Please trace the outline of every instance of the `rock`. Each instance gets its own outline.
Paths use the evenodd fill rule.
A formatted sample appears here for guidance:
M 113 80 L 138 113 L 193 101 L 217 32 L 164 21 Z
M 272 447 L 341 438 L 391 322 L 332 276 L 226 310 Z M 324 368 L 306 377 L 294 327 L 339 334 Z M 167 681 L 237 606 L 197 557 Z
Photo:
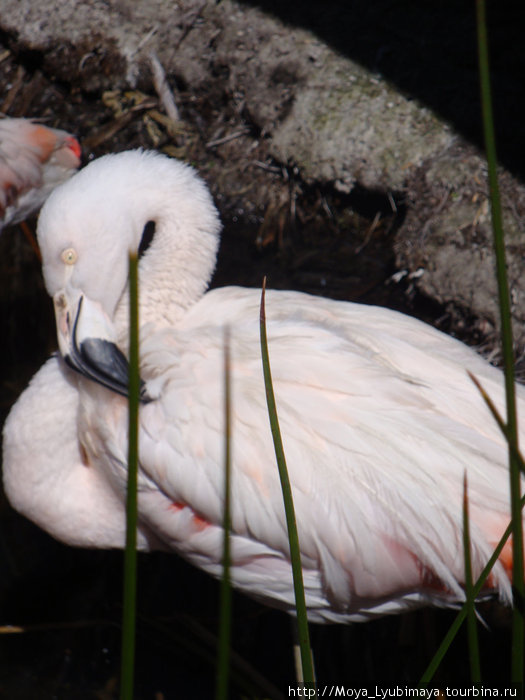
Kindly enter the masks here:
M 156 0 L 147 3 L 119 2 L 108 3 L 103 0 L 39 3 L 28 0 L 5 0 L 0 9 L 0 27 L 17 38 L 17 44 L 44 55 L 44 66 L 60 80 L 76 81 L 87 91 L 135 85 L 148 74 L 148 53 L 154 49 L 168 74 L 175 75 L 193 90 L 222 78 L 224 93 L 243 102 L 244 108 L 269 142 L 269 153 L 280 162 L 297 166 L 306 182 L 332 182 L 341 190 L 349 193 L 355 182 L 371 189 L 402 190 L 408 171 L 448 146 L 452 137 L 449 129 L 428 110 L 399 94 L 380 75 L 375 75 L 329 48 L 309 31 L 292 28 L 254 8 L 246 8 L 230 0 L 218 4 L 187 0 L 175 4 L 168 0 Z
M 407 216 L 397 236 L 396 250 L 398 266 L 412 272 L 419 270 L 416 285 L 423 292 L 443 304 L 453 304 L 451 310 L 459 318 L 467 311 L 480 319 L 484 334 L 490 334 L 490 329 L 499 329 L 499 312 L 486 163 L 483 157 L 472 147 L 457 142 L 440 155 L 428 160 L 419 168 L 411 172 L 407 180 L 408 201 Z M 522 349 L 525 345 L 525 282 L 522 275 L 524 250 L 523 233 L 525 225 L 525 186 L 501 169 L 499 175 L 506 242 L 507 267 L 516 344 Z
M 226 161 L 211 174 L 220 192 L 251 212 L 278 210 L 289 195 L 286 183 L 276 190 L 266 187 L 254 164 L 254 147 L 267 163 L 270 158 L 295 170 L 306 183 L 325 183 L 346 194 L 356 186 L 399 197 L 406 192 L 407 216 L 397 235 L 397 263 L 412 274 L 419 289 L 436 300 L 475 315 L 488 328 L 499 325 L 484 162 L 482 158 L 429 109 L 398 92 L 388 81 L 339 53 L 311 31 L 289 25 L 259 9 L 230 0 L 217 3 L 204 0 L 152 0 L 148 3 L 129 0 L 51 0 L 45 4 L 28 0 L 3 0 L 0 9 L 0 25 L 15 50 L 41 52 L 44 70 L 89 92 L 140 86 L 152 92 L 149 54 L 155 51 L 173 85 L 176 80 L 188 92 L 207 94 L 230 105 L 231 111 L 250 122 L 253 133 L 243 135 L 233 159 L 226 148 L 222 153 Z M 525 343 L 525 291 L 520 280 L 522 249 L 519 232 L 524 230 L 525 197 L 522 185 L 502 171 L 502 187 L 507 235 L 513 311 L 519 341 Z M 386 49 L 395 53 L 395 43 Z

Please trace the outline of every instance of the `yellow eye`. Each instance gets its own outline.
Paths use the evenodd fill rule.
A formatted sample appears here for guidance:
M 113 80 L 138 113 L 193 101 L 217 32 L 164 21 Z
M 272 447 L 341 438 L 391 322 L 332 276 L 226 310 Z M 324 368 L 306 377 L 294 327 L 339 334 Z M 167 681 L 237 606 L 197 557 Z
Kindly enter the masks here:
M 61 254 L 61 259 L 65 265 L 72 265 L 76 263 L 78 257 L 75 248 L 66 248 Z

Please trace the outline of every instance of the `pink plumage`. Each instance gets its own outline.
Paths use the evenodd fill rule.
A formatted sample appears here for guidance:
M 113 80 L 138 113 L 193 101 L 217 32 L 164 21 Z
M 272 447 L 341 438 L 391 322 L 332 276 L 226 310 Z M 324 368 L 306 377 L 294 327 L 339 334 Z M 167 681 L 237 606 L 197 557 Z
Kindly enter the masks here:
M 44 281 L 55 305 L 59 351 L 38 372 L 11 411 L 3 431 L 3 485 L 11 505 L 61 541 L 80 547 L 122 547 L 125 540 L 125 500 L 127 484 L 127 434 L 128 252 L 140 250 L 152 220 L 156 231 L 140 261 L 140 370 L 144 390 L 139 429 L 138 547 L 142 549 L 171 549 L 214 577 L 222 575 L 224 414 L 224 327 L 230 330 L 232 422 L 231 577 L 234 586 L 257 599 L 294 613 L 295 605 L 285 517 L 266 405 L 259 339 L 259 290 L 230 287 L 206 291 L 216 261 L 220 224 L 210 193 L 190 167 L 159 154 L 132 151 L 99 158 L 54 192 L 43 207 L 38 226 Z M 466 370 L 477 377 L 502 414 L 505 406 L 503 374 L 466 346 L 419 321 L 392 310 L 315 297 L 291 291 L 268 291 L 266 301 L 269 350 L 275 395 L 295 506 L 309 619 L 315 622 L 359 621 L 428 604 L 452 605 L 464 600 L 463 479 L 468 474 L 472 568 L 478 577 L 510 519 L 507 444 Z M 509 542 L 486 585 L 508 603 L 513 598 L 508 576 L 513 550 Z M 524 442 L 525 387 L 517 386 L 516 395 Z
M 0 121 L 0 230 L 5 226 L 22 221 L 39 209 L 52 190 L 59 184 L 67 180 L 80 165 L 81 148 L 77 140 L 70 134 L 62 130 L 50 128 L 27 119 L 5 118 Z

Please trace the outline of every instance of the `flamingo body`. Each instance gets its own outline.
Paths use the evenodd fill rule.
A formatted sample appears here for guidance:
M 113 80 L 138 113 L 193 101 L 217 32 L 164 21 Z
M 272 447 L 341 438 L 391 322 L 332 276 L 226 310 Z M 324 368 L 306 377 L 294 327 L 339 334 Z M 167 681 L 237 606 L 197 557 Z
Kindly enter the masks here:
M 63 130 L 53 129 L 27 119 L 7 118 L 0 120 L 0 230 L 5 226 L 20 222 L 39 209 L 51 191 L 59 184 L 67 179 L 80 165 L 80 145 L 75 138 Z
M 205 292 L 215 263 L 220 223 L 207 189 L 191 168 L 157 154 L 133 151 L 96 160 L 52 194 L 41 212 L 38 232 L 47 289 L 54 299 L 61 356 L 52 357 L 40 370 L 11 411 L 4 429 L 4 486 L 13 506 L 59 539 L 78 546 L 123 547 L 127 441 L 127 401 L 117 371 L 101 365 L 97 348 L 127 348 L 127 251 L 138 249 L 146 223 L 156 221 L 154 239 L 140 260 L 141 376 L 144 384 L 139 441 L 139 547 L 172 549 L 214 576 L 221 576 L 224 425 L 223 404 L 224 327 L 230 328 L 232 383 L 232 581 L 241 591 L 293 613 L 294 601 L 284 510 L 267 413 L 259 344 L 259 291 L 232 287 Z M 421 322 L 391 310 L 318 298 L 295 292 L 272 292 L 266 298 L 269 347 L 275 393 L 295 504 L 310 620 L 320 622 L 360 620 L 429 603 L 444 605 L 463 599 L 462 490 L 464 472 L 468 474 L 474 570 L 479 574 L 510 519 L 505 442 L 465 370 L 473 371 L 503 412 L 503 375 L 467 347 Z M 491 575 L 490 585 L 506 602 L 511 598 L 507 571 L 511 555 L 508 547 Z M 522 388 L 518 387 L 519 408 L 525 400 Z

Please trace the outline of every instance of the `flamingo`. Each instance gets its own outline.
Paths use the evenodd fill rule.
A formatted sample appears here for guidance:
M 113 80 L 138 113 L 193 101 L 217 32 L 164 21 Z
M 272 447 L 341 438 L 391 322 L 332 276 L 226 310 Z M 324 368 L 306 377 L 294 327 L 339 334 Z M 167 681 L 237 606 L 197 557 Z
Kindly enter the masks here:
M 77 140 L 65 131 L 48 127 L 28 119 L 16 118 L 0 118 L 0 232 L 3 227 L 20 222 L 39 209 L 49 194 L 56 186 L 70 177 L 80 164 L 81 149 Z
M 128 250 L 139 251 L 141 376 L 142 382 L 139 439 L 139 549 L 171 549 L 213 576 L 221 576 L 223 465 L 223 328 L 229 327 L 232 383 L 232 582 L 238 589 L 260 601 L 294 613 L 294 600 L 285 517 L 266 406 L 259 343 L 259 291 L 233 286 L 206 291 L 216 262 L 220 224 L 209 190 L 191 167 L 154 152 L 130 151 L 96 159 L 50 195 L 40 214 L 38 229 L 46 288 L 54 302 L 60 353 L 47 360 L 13 407 L 4 426 L 3 479 L 12 506 L 64 543 L 83 547 L 118 548 L 124 545 L 127 437 Z M 266 292 L 268 338 L 275 393 L 295 505 L 309 618 L 312 622 L 351 622 L 431 604 L 445 606 L 464 599 L 464 561 L 462 539 L 463 478 L 468 473 L 473 569 L 479 573 L 509 521 L 509 492 L 505 442 L 466 370 L 475 374 L 502 412 L 504 407 L 502 374 L 470 348 L 418 320 L 388 309 L 320 298 L 292 291 Z M 493 571 L 486 588 L 509 603 L 512 552 L 508 544 Z M 525 405 L 524 388 L 517 387 L 519 410 Z

